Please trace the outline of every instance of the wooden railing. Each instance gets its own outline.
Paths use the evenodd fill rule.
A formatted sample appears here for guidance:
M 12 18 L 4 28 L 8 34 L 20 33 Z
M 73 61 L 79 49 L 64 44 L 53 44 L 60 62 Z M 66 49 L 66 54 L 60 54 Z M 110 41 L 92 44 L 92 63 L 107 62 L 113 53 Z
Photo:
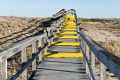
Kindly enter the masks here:
M 44 53 L 46 52 L 48 47 L 50 46 L 50 42 L 52 41 L 54 36 L 55 36 L 55 34 L 59 32 L 59 26 L 63 25 L 64 19 L 63 15 L 64 15 L 66 11 L 63 9 L 57 13 L 54 16 L 53 14 L 53 18 L 58 18 L 56 19 L 54 19 L 53 24 L 52 22 L 53 26 L 52 24 L 53 27 L 49 27 L 44 30 L 44 33 L 38 34 L 29 38 L 26 39 L 13 45 L 6 49 L 1 52 L 0 53 L 0 80 L 6 80 L 6 79 L 10 80 L 14 80 L 18 79 L 23 80 L 27 80 L 29 78 L 28 75 L 28 69 L 31 65 L 32 71 L 33 74 L 36 69 L 37 63 L 37 59 L 39 63 L 41 60 L 42 62 L 43 54 Z M 8 78 L 8 62 L 9 58 L 10 58 L 16 55 L 16 54 L 20 54 L 21 60 L 22 61 L 18 62 L 22 64 L 18 66 L 15 66 L 16 68 L 19 67 L 21 68 L 17 70 L 16 73 Z M 27 47 L 28 47 L 31 46 L 32 52 L 28 54 L 27 51 Z M 28 57 L 29 56 L 31 57 Z
M 58 18 L 62 16 L 66 13 L 65 9 L 63 9 L 61 10 L 55 14 L 53 16 L 54 20 L 56 18 Z
M 77 19 L 76 13 L 74 9 L 72 9 L 67 11 L 63 10 L 60 11 L 53 16 L 53 18 L 57 18 L 57 20 L 53 21 L 53 27 L 49 27 L 44 30 L 44 33 L 38 34 L 27 39 L 17 43 L 5 50 L 1 52 L 0 53 L 0 80 L 7 80 L 5 79 L 15 80 L 19 78 L 21 80 L 25 80 L 29 79 L 28 75 L 28 71 L 27 69 L 31 66 L 33 74 L 36 69 L 37 63 L 38 62 L 36 61 L 41 62 L 43 57 L 43 53 L 45 53 L 46 52 L 48 47 L 50 46 L 50 42 L 53 41 L 53 37 L 59 32 L 59 29 L 58 29 L 62 24 L 63 26 L 64 18 L 63 14 L 70 14 L 75 15 L 76 19 Z M 110 69 L 118 78 L 119 80 L 120 78 L 120 67 L 111 57 L 107 55 L 106 56 L 107 52 L 96 44 L 93 40 L 83 33 L 84 32 L 79 31 L 79 27 L 78 30 L 78 32 L 80 36 L 82 48 L 81 46 L 82 53 L 83 51 L 84 58 L 86 61 L 86 72 L 89 76 L 90 74 L 91 79 L 95 80 L 96 79 L 95 72 L 95 57 L 97 57 L 100 62 L 101 71 L 100 74 L 100 80 L 105 80 L 105 75 L 106 67 Z M 8 74 L 7 71 L 8 71 L 7 68 L 8 59 L 13 56 L 17 54 L 18 52 L 21 56 L 21 62 L 20 68 L 12 77 L 8 78 L 7 75 Z M 27 47 L 30 46 L 31 46 L 32 51 L 31 54 L 27 54 Z M 30 58 L 27 57 L 30 55 Z M 18 67 L 17 65 L 16 67 Z
M 54 27 L 48 27 L 50 28 L 46 28 L 44 31 L 44 33 L 40 34 L 37 35 L 29 38 L 20 42 L 1 52 L 0 53 L 0 80 L 4 80 L 8 79 L 7 76 L 7 59 L 13 56 L 19 52 L 21 52 L 18 54 L 21 54 L 21 62 L 19 63 L 23 63 L 21 65 L 21 67 L 17 72 L 16 74 L 12 76 L 10 80 L 16 80 L 19 76 L 20 78 L 20 80 L 25 80 L 29 79 L 27 77 L 27 69 L 31 64 L 32 66 L 32 71 L 35 71 L 36 67 L 36 59 L 38 58 L 40 62 L 42 60 L 42 56 L 43 52 L 45 52 L 47 49 L 49 45 L 50 47 L 50 42 L 53 40 L 52 37 L 53 36 L 55 35 L 57 30 L 56 29 L 58 28 Z M 29 54 L 26 53 L 26 49 L 28 46 L 32 46 L 32 52 L 33 53 Z M 29 55 L 31 55 L 33 56 L 29 59 L 27 59 L 28 54 Z M 16 67 L 18 67 L 17 65 Z
M 63 16 L 58 16 L 60 15 L 64 15 L 65 11 L 63 8 L 61 11 L 60 11 L 54 15 L 53 14 L 53 18 L 57 18 L 58 19 L 52 20 L 51 26 L 53 27 L 49 27 L 44 29 L 44 33 L 38 34 L 29 38 L 26 39 L 13 45 L 6 49 L 1 52 L 0 53 L 0 80 L 7 80 L 5 79 L 11 80 L 15 80 L 19 78 L 21 80 L 27 80 L 29 78 L 28 75 L 28 70 L 27 70 L 31 65 L 32 71 L 33 74 L 36 69 L 37 63 L 37 59 L 39 63 L 41 61 L 43 57 L 42 55 L 46 52 L 48 47 L 50 46 L 50 42 L 53 41 L 53 37 L 59 32 L 59 26 L 63 25 L 64 20 Z M 22 64 L 18 66 L 15 66 L 16 68 L 19 67 L 21 68 L 17 70 L 16 73 L 8 78 L 8 66 L 7 68 L 8 64 L 8 60 L 12 57 L 16 55 L 16 54 L 20 54 L 21 60 L 20 62 L 17 62 Z M 27 51 L 27 49 L 30 45 L 32 50 L 32 52 L 28 54 Z M 15 60 L 14 61 L 15 63 Z
M 100 74 L 100 78 L 98 79 L 102 80 L 106 80 L 106 69 L 109 69 L 119 80 L 120 78 L 120 60 L 113 55 L 103 49 L 103 48 L 90 38 L 90 37 L 80 30 L 80 27 L 77 28 L 79 29 L 78 32 L 80 37 L 81 43 L 81 49 L 83 53 L 86 65 L 86 73 L 90 76 L 92 80 L 96 80 L 96 71 L 95 73 L 96 67 L 95 67 L 97 59 L 100 63 L 100 65 L 98 64 L 96 64 L 100 66 L 100 72 L 97 72 Z
M 71 9 L 67 11 L 66 12 L 65 14 L 69 15 L 67 14 L 75 15 L 76 13 L 77 12 L 73 9 Z

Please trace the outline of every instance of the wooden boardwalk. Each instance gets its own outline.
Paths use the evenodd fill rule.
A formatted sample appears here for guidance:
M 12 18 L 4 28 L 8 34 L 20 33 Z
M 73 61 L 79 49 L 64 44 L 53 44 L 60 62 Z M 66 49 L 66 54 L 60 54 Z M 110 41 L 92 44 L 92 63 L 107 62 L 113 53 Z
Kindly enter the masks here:
M 71 21 L 66 21 L 66 24 L 64 26 L 60 27 L 60 31 L 59 32 L 55 37 L 53 41 L 52 43 L 51 41 L 51 45 L 48 50 L 44 55 L 44 59 L 42 61 L 37 67 L 36 72 L 35 70 L 35 74 L 32 79 L 33 80 L 89 80 L 89 78 L 87 74 L 86 73 L 85 68 L 85 64 L 83 62 L 83 57 L 82 53 L 80 49 L 80 43 L 78 39 L 76 24 L 73 24 L 73 20 L 69 20 Z
M 112 55 L 107 55 L 111 53 L 105 50 L 99 45 L 91 38 L 83 32 L 81 26 L 77 26 L 77 28 L 76 29 L 77 17 L 76 12 L 73 8 L 67 11 L 63 9 L 54 15 L 50 21 L 51 22 L 51 27 L 48 27 L 44 29 L 43 33 L 36 34 L 36 35 L 19 42 L 0 52 L 0 80 L 99 80 L 106 80 L 109 72 L 111 74 L 111 72 L 120 80 L 120 65 L 117 63 L 120 63 L 119 59 Z M 13 61 L 11 62 L 12 67 L 8 67 L 9 63 L 9 61 Z M 16 66 L 15 62 L 19 62 L 21 64 Z M 98 67 L 95 66 L 99 66 L 99 72 L 97 71 Z M 9 68 L 13 70 L 14 71 L 9 71 Z M 30 53 L 28 52 L 28 48 L 30 49 Z M 18 60 L 16 59 L 18 56 Z
M 46 58 L 42 61 L 43 62 L 39 64 L 37 68 L 36 72 L 34 76 L 31 80 L 89 80 L 88 75 L 86 75 L 85 70 L 85 65 L 84 65 L 82 60 L 78 58 Z

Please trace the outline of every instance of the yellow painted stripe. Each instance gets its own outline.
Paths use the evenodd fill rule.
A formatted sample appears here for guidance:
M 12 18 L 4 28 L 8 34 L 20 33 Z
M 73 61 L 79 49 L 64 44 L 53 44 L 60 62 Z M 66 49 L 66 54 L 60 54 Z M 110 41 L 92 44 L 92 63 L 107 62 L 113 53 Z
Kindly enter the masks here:
M 80 46 L 80 42 L 51 42 L 51 45 L 60 46 Z
M 78 39 L 78 36 L 55 36 L 55 38 L 64 39 Z
M 77 32 L 76 32 L 70 31 L 72 32 L 61 32 L 58 34 L 77 34 Z
M 58 28 L 61 30 L 68 30 L 66 29 L 71 30 L 78 30 L 75 28 L 70 28 L 66 27 L 68 28 Z
M 59 29 L 62 30 L 78 30 L 76 29 L 72 29 L 69 28 L 65 29 Z
M 78 52 L 72 53 L 63 52 L 55 53 L 48 53 L 48 52 L 44 54 L 44 57 L 51 58 L 82 58 L 83 57 L 82 52 L 76 53 Z
M 76 28 L 76 26 L 63 26 L 65 27 L 60 27 L 63 28 Z
M 68 27 L 71 28 L 76 28 L 76 26 L 66 25 L 61 27 L 62 28 Z
M 76 27 L 61 27 L 58 29 L 76 29 Z

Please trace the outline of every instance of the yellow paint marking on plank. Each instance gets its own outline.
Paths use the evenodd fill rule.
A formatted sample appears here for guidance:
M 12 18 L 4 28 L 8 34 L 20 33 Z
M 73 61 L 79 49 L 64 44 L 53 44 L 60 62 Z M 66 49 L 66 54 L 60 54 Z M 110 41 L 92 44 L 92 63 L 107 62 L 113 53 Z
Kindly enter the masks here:
M 63 27 L 59 27 L 62 28 L 76 28 L 76 26 L 61 26 Z
M 58 34 L 77 34 L 77 32 L 61 32 Z
M 76 29 L 76 27 L 61 27 L 63 28 L 58 28 L 62 30 L 63 29 Z
M 65 25 L 62 27 L 75 27 L 77 26 L 71 25 Z
M 69 28 L 65 29 L 59 29 L 62 30 L 78 30 L 76 29 L 72 29 Z
M 64 26 L 62 27 L 58 27 L 61 28 L 76 28 L 76 26 Z
M 51 58 L 83 58 L 82 52 L 72 52 L 74 53 L 65 52 L 53 53 L 48 53 L 48 52 L 44 54 L 44 57 Z
M 72 20 L 72 21 L 76 19 L 74 15 L 67 15 L 63 17 L 66 19 L 64 20 Z
M 78 36 L 55 36 L 55 38 L 64 39 L 78 39 Z
M 76 26 L 76 23 L 73 21 L 65 21 L 64 24 L 67 25 Z
M 58 46 L 80 46 L 80 42 L 51 42 L 51 45 Z

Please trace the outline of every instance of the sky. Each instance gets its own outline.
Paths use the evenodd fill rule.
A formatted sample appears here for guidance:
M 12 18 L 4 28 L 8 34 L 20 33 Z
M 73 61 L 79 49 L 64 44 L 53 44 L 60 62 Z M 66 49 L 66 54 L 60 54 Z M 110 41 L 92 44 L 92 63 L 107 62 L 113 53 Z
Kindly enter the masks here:
M 30 17 L 50 17 L 57 12 L 62 9 L 66 9 L 67 10 L 71 9 L 75 9 L 77 13 L 78 18 L 79 17 L 86 18 L 120 18 L 120 0 L 0 0 L 0 16 L 20 16 L 25 17 L 23 16 Z

